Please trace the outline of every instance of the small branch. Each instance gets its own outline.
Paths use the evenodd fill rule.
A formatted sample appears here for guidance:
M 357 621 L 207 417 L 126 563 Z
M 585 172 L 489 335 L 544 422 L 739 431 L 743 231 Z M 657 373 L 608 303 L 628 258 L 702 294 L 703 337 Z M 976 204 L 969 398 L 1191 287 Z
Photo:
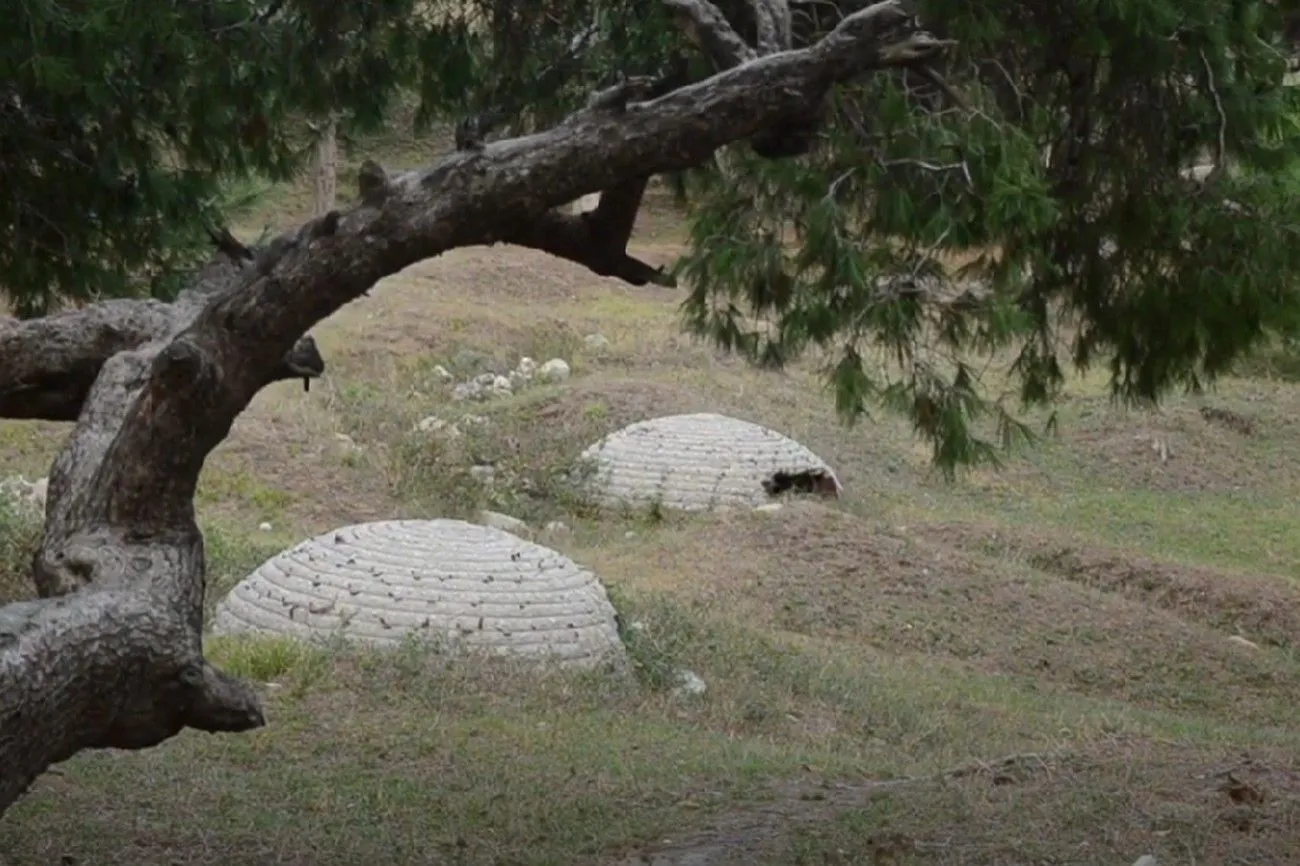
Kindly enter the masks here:
M 234 237 L 226 227 L 215 227 L 209 226 L 206 230 L 210 238 L 219 251 L 234 261 L 246 260 L 251 262 L 255 257 L 253 251 Z
M 679 24 L 690 40 L 699 47 L 715 64 L 718 69 L 725 69 L 747 63 L 758 56 L 754 49 L 747 45 L 726 19 L 722 12 L 709 0 L 661 0 L 675 13 Z
M 593 94 L 587 102 L 587 111 L 610 111 L 617 113 L 625 111 L 629 102 L 643 101 L 656 95 L 655 91 L 660 80 L 652 76 L 634 76 Z
M 1213 168 L 1202 182 L 1202 188 L 1209 188 L 1216 184 L 1220 178 L 1227 171 L 1227 150 L 1226 141 L 1227 117 L 1221 97 L 1216 85 L 1215 77 L 1206 53 L 1202 49 L 1200 56 L 1206 74 L 1207 88 L 1211 94 L 1219 120 L 1216 145 L 1216 154 Z
M 627 254 L 626 249 L 648 180 L 642 177 L 618 185 L 604 192 L 596 209 L 584 214 L 566 214 L 556 210 L 551 210 L 503 234 L 501 241 L 531 248 L 583 265 L 598 275 L 617 278 L 635 286 L 650 284 L 676 288 L 676 280 L 661 268 L 656 268 Z
M 237 733 L 264 727 L 265 719 L 260 698 L 250 684 L 220 671 L 205 661 L 201 666 L 187 668 L 181 676 L 183 707 L 181 718 L 183 726 L 211 733 L 226 732 Z
M 791 45 L 791 11 L 787 0 L 748 0 L 755 18 L 757 38 L 757 48 L 761 54 L 770 54 L 789 49 Z

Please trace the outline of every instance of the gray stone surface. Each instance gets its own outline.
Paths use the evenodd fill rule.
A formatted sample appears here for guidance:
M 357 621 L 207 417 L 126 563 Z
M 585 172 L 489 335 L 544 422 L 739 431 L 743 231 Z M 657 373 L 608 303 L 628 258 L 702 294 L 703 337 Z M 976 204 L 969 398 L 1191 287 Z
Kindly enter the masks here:
M 337 635 L 371 644 L 396 646 L 410 635 L 442 644 L 447 649 L 466 648 L 537 657 L 580 666 L 623 654 L 612 606 L 599 579 L 561 554 L 501 530 L 457 520 L 438 519 L 376 522 L 345 527 L 303 542 L 265 562 L 219 603 L 211 630 L 217 634 L 248 632 L 328 639 Z
M 780 473 L 822 472 L 834 479 L 833 470 L 809 449 L 777 432 L 753 423 L 713 413 L 697 413 L 662 417 L 629 425 L 586 449 L 581 458 L 592 466 L 593 474 L 587 481 L 589 495 L 603 506 L 646 506 L 656 502 L 666 508 L 688 511 L 704 511 L 722 508 L 753 508 L 772 501 L 762 484 Z

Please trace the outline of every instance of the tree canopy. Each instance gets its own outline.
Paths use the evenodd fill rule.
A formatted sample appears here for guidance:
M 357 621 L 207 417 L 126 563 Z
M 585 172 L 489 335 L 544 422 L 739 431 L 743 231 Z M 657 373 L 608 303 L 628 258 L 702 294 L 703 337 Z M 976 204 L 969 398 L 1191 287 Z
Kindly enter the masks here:
M 764 365 L 779 366 L 812 346 L 825 358 L 839 409 L 850 420 L 883 403 L 909 415 L 943 467 L 994 457 L 993 430 L 1005 440 L 1024 433 L 1007 403 L 982 389 L 976 364 L 990 352 L 1010 352 L 1022 403 L 1050 402 L 1071 367 L 1108 366 L 1117 396 L 1147 402 L 1174 386 L 1200 387 L 1274 330 L 1294 328 L 1297 317 L 1296 96 L 1282 81 L 1290 60 L 1285 6 L 1257 0 L 1073 0 L 1057 4 L 928 0 L 915 5 L 918 20 L 952 44 L 941 64 L 846 82 L 806 112 L 731 154 L 673 177 L 691 204 L 691 246 L 676 270 L 690 285 L 682 310 L 687 328 Z M 0 279 L 21 315 L 39 315 L 63 302 L 144 293 L 171 298 L 207 251 L 205 228 L 219 222 L 225 184 L 253 173 L 281 180 L 301 167 L 313 119 L 337 113 L 351 128 L 376 126 L 401 89 L 419 93 L 419 125 L 468 119 L 505 134 L 546 128 L 583 104 L 594 88 L 648 74 L 679 85 L 780 47 L 812 45 L 861 3 L 725 1 L 716 7 L 745 42 L 731 45 L 680 26 L 684 3 L 363 0 L 157 4 L 123 0 L 94 5 L 40 0 L 21 7 L 22 22 L 0 38 L 0 69 L 8 82 L 0 124 L 0 165 L 7 193 L 0 215 L 12 241 L 0 257 Z M 967 263 L 958 281 L 940 279 L 954 259 Z M 1207 178 L 1188 175 L 1198 165 L 1212 166 Z
M 1297 325 L 1296 106 L 1287 86 L 1286 8 L 1257 0 L 1076 0 L 1057 3 L 770 0 L 504 3 L 499 0 L 175 0 L 29 0 L 0 35 L 0 221 L 7 233 L 0 282 L 22 319 L 0 321 L 0 417 L 77 421 L 51 470 L 45 528 L 32 570 L 41 599 L 0 607 L 0 810 L 50 765 L 88 747 L 150 747 L 185 728 L 241 732 L 265 723 L 256 693 L 203 658 L 204 549 L 192 502 L 201 466 L 252 398 L 272 380 L 320 376 L 324 365 L 309 328 L 399 269 L 457 247 L 505 242 L 534 248 L 637 285 L 685 280 L 684 326 L 763 365 L 779 366 L 810 350 L 821 356 L 846 419 L 880 403 L 908 414 L 945 468 L 988 457 L 1021 427 L 978 377 L 978 358 L 1007 353 L 1024 403 L 1051 401 L 1070 366 L 1107 365 L 1117 396 L 1140 401 L 1211 378 L 1265 337 Z M 338 115 L 346 126 L 376 124 L 401 92 L 418 94 L 421 124 L 455 118 L 457 149 L 418 169 L 393 174 L 371 161 L 360 167 L 358 199 L 250 249 L 220 225 L 227 184 L 255 174 L 284 178 L 300 165 L 312 122 Z M 672 275 L 633 259 L 626 246 L 649 177 L 673 177 L 691 206 L 691 245 Z M 599 191 L 596 210 L 572 215 L 558 206 Z M 959 254 L 971 264 L 952 279 L 945 268 Z

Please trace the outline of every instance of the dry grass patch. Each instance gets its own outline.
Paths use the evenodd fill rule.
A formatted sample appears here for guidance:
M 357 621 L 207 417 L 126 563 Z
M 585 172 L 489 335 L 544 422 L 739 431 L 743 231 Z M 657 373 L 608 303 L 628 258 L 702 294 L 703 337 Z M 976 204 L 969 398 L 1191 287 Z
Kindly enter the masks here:
M 775 631 L 863 644 L 893 655 L 922 655 L 959 661 L 970 669 L 1089 697 L 1120 701 L 1134 706 L 1196 713 L 1197 718 L 1262 725 L 1284 724 L 1295 717 L 1290 696 L 1300 689 L 1300 665 L 1288 652 L 1246 649 L 1203 623 L 1117 592 L 1108 592 L 1001 559 L 962 552 L 918 538 L 892 534 L 843 513 L 808 504 L 767 517 L 745 517 L 714 522 L 706 528 L 689 525 L 667 528 L 627 552 L 589 553 L 601 571 L 631 584 L 672 576 L 673 584 L 654 586 L 697 601 L 706 610 L 723 611 Z
M 1300 846 L 1300 772 L 1293 755 L 1255 751 L 1244 758 L 1238 750 L 1210 750 L 1188 744 L 1120 738 L 1074 756 L 1025 761 L 1010 771 L 995 764 L 984 771 L 936 783 L 827 793 L 841 803 L 858 800 L 829 821 L 803 822 L 794 841 L 777 840 L 744 862 L 760 862 L 825 866 L 855 863 L 884 863 L 901 865 L 989 866 L 1008 863 L 1068 863 L 1080 866 L 1112 866 L 1130 863 L 1147 853 L 1162 863 L 1281 864 Z
M 1004 528 L 978 523 L 945 523 L 917 527 L 916 532 L 933 542 L 1018 561 L 1051 574 L 1108 592 L 1122 594 L 1144 604 L 1162 608 L 1226 634 L 1243 636 L 1257 643 L 1293 649 L 1300 634 L 1300 585 L 1275 577 L 1234 570 L 1176 564 L 1091 543 L 1085 536 L 1075 533 L 1007 532 Z

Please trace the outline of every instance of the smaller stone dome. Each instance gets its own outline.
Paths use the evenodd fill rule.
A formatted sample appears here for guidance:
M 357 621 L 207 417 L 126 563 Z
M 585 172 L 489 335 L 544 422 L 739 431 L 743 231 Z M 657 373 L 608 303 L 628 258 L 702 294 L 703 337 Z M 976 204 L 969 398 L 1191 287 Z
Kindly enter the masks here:
M 808 448 L 772 430 L 753 423 L 713 413 L 698 413 L 662 417 L 629 425 L 583 451 L 582 461 L 590 467 L 591 477 L 582 480 L 593 499 L 605 506 L 658 504 L 666 508 L 688 511 L 703 511 L 731 507 L 757 507 L 786 492 L 839 496 L 842 488 L 832 469 Z
M 212 628 L 214 634 L 248 632 L 316 639 L 338 636 L 378 645 L 396 645 L 412 636 L 455 647 L 476 648 L 519 656 L 546 657 L 567 664 L 590 664 L 623 651 L 612 604 L 597 577 L 559 553 L 495 528 L 454 519 L 386 521 L 348 526 L 317 536 L 271 558 L 236 586 L 217 606 Z

